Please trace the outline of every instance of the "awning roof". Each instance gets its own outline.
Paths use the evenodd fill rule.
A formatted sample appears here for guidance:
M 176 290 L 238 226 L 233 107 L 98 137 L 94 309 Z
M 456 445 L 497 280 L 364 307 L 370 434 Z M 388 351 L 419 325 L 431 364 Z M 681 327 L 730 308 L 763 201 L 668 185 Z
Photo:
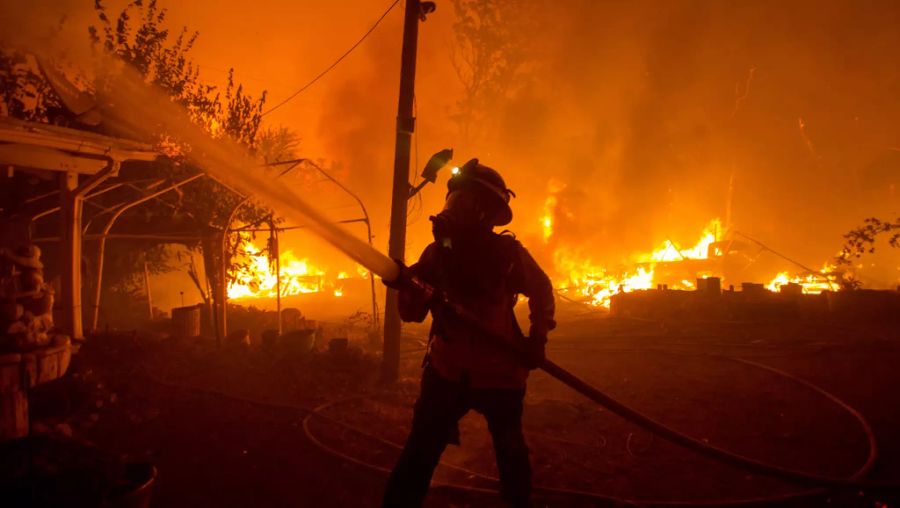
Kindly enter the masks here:
M 160 155 L 148 144 L 57 126 L 19 120 L 8 117 L 0 117 L 0 165 L 8 165 L 54 171 L 71 172 L 90 175 L 98 172 L 108 165 L 109 159 L 118 161 L 135 160 L 150 161 L 155 159 Z

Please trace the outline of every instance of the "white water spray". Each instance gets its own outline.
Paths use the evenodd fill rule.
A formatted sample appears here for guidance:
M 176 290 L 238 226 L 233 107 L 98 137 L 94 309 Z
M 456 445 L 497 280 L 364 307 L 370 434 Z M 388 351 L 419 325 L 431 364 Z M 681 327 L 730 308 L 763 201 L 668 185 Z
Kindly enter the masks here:
M 117 90 L 116 107 L 104 112 L 104 118 L 112 121 L 118 130 L 133 131 L 149 136 L 160 129 L 190 146 L 188 157 L 214 179 L 269 208 L 291 221 L 305 225 L 317 235 L 374 273 L 387 280 L 396 279 L 399 273 L 398 265 L 392 260 L 330 220 L 289 186 L 258 169 L 258 163 L 244 147 L 224 137 L 215 139 L 191 120 L 184 109 L 171 101 L 163 92 L 148 85 L 132 68 L 123 69 L 122 87 Z
M 145 139 L 155 139 L 161 131 L 189 147 L 188 158 L 215 180 L 295 223 L 306 226 L 314 233 L 383 279 L 394 280 L 399 276 L 399 266 L 389 258 L 330 220 L 315 207 L 302 198 L 296 190 L 259 169 L 259 164 L 244 147 L 224 136 L 215 138 L 192 121 L 187 111 L 160 89 L 146 82 L 136 69 L 109 55 L 89 55 L 84 52 L 66 51 L 68 60 L 78 59 L 74 63 L 82 69 L 116 69 L 115 86 L 110 87 L 109 95 L 97 98 L 104 125 L 110 130 L 119 133 L 127 133 Z M 57 38 L 40 35 L 48 32 L 36 29 L 17 32 L 9 42 L 47 62 L 53 61 L 62 47 L 84 46 L 83 41 L 62 41 Z M 28 9 L 15 11 L 24 18 L 16 22 L 7 19 L 3 24 L 11 29 L 17 22 L 23 26 L 38 27 L 47 20 L 27 16 Z

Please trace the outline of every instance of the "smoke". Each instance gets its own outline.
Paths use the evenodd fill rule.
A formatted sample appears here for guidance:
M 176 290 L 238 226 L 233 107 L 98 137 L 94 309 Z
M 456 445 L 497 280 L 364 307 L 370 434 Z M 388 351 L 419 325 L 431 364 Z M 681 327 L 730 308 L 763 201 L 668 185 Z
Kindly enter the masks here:
M 166 132 L 190 146 L 189 158 L 206 171 L 209 176 L 273 209 L 295 224 L 307 226 L 311 231 L 355 261 L 382 277 L 392 280 L 397 277 L 397 266 L 394 262 L 336 224 L 333 218 L 328 217 L 302 197 L 291 187 L 279 183 L 272 173 L 260 169 L 256 160 L 241 146 L 225 138 L 212 139 L 205 131 L 190 120 L 187 112 L 172 102 L 165 94 L 147 85 L 136 71 L 125 67 L 114 102 L 116 109 L 109 110 L 107 118 L 121 130 L 138 132 L 151 137 L 154 131 L 148 131 L 148 126 L 162 126 Z
M 897 214 L 900 204 L 896 191 L 899 167 L 890 150 L 900 147 L 900 70 L 893 62 L 900 49 L 900 5 L 890 1 L 827 1 L 761 2 L 527 0 L 500 14 L 527 34 L 527 64 L 502 98 L 481 106 L 479 136 L 466 136 L 453 116 L 464 89 L 451 65 L 458 48 L 453 3 L 444 1 L 420 28 L 416 94 L 417 118 L 415 175 L 432 152 L 452 146 L 460 162 L 474 156 L 500 171 L 515 192 L 513 231 L 548 264 L 553 247 L 560 244 L 578 245 L 597 262 L 613 262 L 671 239 L 691 243 L 710 218 L 727 216 L 730 201 L 732 226 L 814 266 L 832 257 L 840 247 L 842 234 L 868 216 Z M 377 243 L 386 245 L 399 67 L 402 10 L 395 9 L 368 41 L 320 83 L 304 105 L 272 116 L 289 127 L 303 126 L 303 155 L 333 162 L 344 182 L 362 197 L 372 215 Z M 46 9 L 3 0 L 4 11 L 26 17 L 3 16 L 3 34 L 33 37 L 57 23 L 62 13 L 86 11 L 82 1 L 44 2 Z M 313 44 L 297 46 L 279 32 L 280 51 L 266 60 L 326 53 L 343 40 L 353 40 L 376 13 L 369 1 L 342 4 L 358 23 L 322 23 L 333 33 L 327 50 Z M 420 218 L 440 208 L 446 175 L 440 175 L 438 185 L 424 187 L 420 212 L 411 214 L 408 251 L 413 258 L 430 239 L 428 224 Z M 203 34 L 197 51 L 220 56 L 225 47 L 202 48 L 202 42 L 219 19 L 241 13 L 211 3 L 189 9 L 196 18 L 183 21 Z M 557 226 L 548 244 L 543 243 L 540 218 L 551 188 L 557 189 Z M 295 4 L 277 2 L 263 7 L 275 14 Z M 253 64 L 244 56 L 230 63 L 240 70 Z M 181 7 L 168 5 L 174 17 Z
M 381 228 L 387 229 L 390 203 L 395 121 L 396 116 L 399 75 L 402 9 L 396 8 L 359 50 L 359 54 L 352 55 L 353 65 L 336 74 L 325 93 L 317 123 L 322 152 L 340 168 L 340 176 L 358 192 Z
M 900 113 L 900 70 L 891 62 L 900 49 L 900 6 L 890 1 L 768 2 L 635 1 L 527 0 L 499 12 L 517 34 L 526 33 L 526 64 L 501 99 L 481 106 L 477 136 L 468 136 L 453 117 L 464 90 L 452 64 L 460 50 L 454 23 L 459 17 L 448 1 L 420 25 L 416 91 L 418 163 L 411 168 L 412 179 L 432 152 L 453 146 L 459 163 L 475 156 L 500 171 L 516 194 L 512 229 L 549 267 L 555 246 L 574 245 L 597 263 L 615 263 L 667 240 L 692 244 L 712 217 L 731 218 L 731 226 L 815 267 L 832 258 L 843 243 L 841 235 L 867 216 L 896 214 L 900 208 L 896 191 L 898 166 L 882 162 L 900 142 L 900 126 L 894 120 Z M 400 52 L 401 16 L 395 11 L 343 70 L 330 77 L 317 119 L 323 154 L 341 166 L 346 183 L 360 193 L 372 212 L 378 242 L 386 244 Z M 446 175 L 440 175 L 437 186 L 423 189 L 421 211 L 411 215 L 407 255 L 413 259 L 431 239 L 427 222 L 414 220 L 440 209 Z M 540 218 L 552 187 L 557 197 L 554 235 L 544 244 Z
M 57 57 L 61 56 L 82 60 L 91 52 L 87 32 L 89 10 L 84 9 L 86 3 L 81 0 L 37 0 L 26 2 L 11 0 L 0 0 L 0 43 L 8 47 L 24 48 L 28 49 L 39 47 Z
M 599 260 L 614 259 L 636 250 L 646 250 L 668 237 L 692 241 L 711 217 L 726 217 L 729 181 L 734 180 L 732 225 L 815 264 L 831 258 L 840 246 L 842 233 L 866 216 L 899 211 L 897 196 L 867 169 L 900 141 L 898 88 L 900 72 L 892 62 L 900 47 L 900 6 L 892 2 L 663 2 L 600 2 L 572 0 L 545 4 L 541 29 L 531 34 L 537 48 L 532 72 L 485 116 L 494 120 L 491 134 L 474 148 L 503 173 L 520 197 L 514 204 L 519 219 L 514 225 L 523 236 L 536 235 L 540 228 L 538 217 L 552 179 L 565 185 L 558 198 L 576 219 L 554 232 L 557 241 L 585 245 Z

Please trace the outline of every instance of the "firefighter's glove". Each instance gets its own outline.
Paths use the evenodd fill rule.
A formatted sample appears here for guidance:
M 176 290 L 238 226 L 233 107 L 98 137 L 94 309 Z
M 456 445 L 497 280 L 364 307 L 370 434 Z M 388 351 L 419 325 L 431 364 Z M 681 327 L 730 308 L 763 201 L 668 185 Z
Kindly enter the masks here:
M 413 276 L 409 268 L 401 261 L 394 259 L 399 269 L 397 279 L 391 280 L 381 279 L 383 284 L 387 287 L 392 289 L 399 290 L 410 287 L 409 283 Z
M 524 338 L 524 345 L 522 349 L 524 364 L 530 370 L 538 368 L 543 364 L 546 358 L 546 347 L 547 337 L 544 335 L 534 335 Z
M 382 283 L 389 288 L 401 291 L 416 291 L 425 302 L 432 302 L 434 299 L 443 297 L 434 287 L 415 276 L 413 272 L 401 261 L 395 260 L 399 269 L 399 273 L 397 278 L 390 281 L 382 279 Z

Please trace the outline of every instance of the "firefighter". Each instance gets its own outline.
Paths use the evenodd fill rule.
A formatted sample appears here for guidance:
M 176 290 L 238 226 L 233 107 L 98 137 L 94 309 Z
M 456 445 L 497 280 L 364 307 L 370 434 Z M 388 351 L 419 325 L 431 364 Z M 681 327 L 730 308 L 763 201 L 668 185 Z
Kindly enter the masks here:
M 458 420 L 472 409 L 484 416 L 493 440 L 503 499 L 513 507 L 530 506 L 531 469 L 522 427 L 523 400 L 528 372 L 544 362 L 547 333 L 555 327 L 552 283 L 525 248 L 509 232 L 495 233 L 492 228 L 511 222 L 510 197 L 514 195 L 498 172 L 471 159 L 449 179 L 445 206 L 438 215 L 430 217 L 435 241 L 426 247 L 418 262 L 404 270 L 404 277 L 417 279 L 436 289 L 434 293 L 412 284 L 385 282 L 399 291 L 399 312 L 404 321 L 422 322 L 430 310 L 433 318 L 418 400 L 415 404 L 412 426 L 405 447 L 386 485 L 383 507 L 421 507 L 434 471 L 447 444 L 459 445 Z M 433 298 L 438 291 L 449 300 L 477 314 L 483 326 L 506 339 L 514 348 L 504 347 L 484 337 L 482 332 L 465 322 Z M 530 325 L 528 336 L 524 336 L 512 311 L 520 293 L 528 298 Z

